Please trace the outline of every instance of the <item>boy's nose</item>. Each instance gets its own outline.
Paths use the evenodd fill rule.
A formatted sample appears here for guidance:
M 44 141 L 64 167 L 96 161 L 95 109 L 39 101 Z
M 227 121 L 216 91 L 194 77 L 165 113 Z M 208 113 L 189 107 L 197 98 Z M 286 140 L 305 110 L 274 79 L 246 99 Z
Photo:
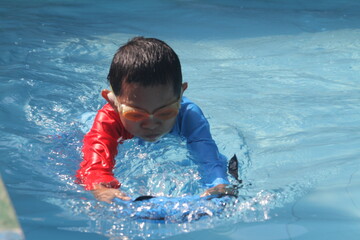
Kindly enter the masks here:
M 144 120 L 141 124 L 141 127 L 145 129 L 149 129 L 152 130 L 157 128 L 160 124 L 160 122 L 158 120 L 154 119 L 146 119 L 148 120 Z

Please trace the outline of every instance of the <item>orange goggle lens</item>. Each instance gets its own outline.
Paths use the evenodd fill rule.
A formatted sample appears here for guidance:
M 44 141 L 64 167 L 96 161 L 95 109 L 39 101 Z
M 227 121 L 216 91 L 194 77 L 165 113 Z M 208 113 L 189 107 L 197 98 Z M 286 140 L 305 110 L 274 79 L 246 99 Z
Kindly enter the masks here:
M 160 109 L 156 111 L 152 114 L 150 114 L 143 110 L 135 108 L 122 104 L 121 107 L 121 114 L 128 120 L 137 122 L 151 118 L 155 118 L 163 120 L 167 120 L 173 118 L 178 114 L 179 108 L 179 102 L 175 102 L 175 103 Z

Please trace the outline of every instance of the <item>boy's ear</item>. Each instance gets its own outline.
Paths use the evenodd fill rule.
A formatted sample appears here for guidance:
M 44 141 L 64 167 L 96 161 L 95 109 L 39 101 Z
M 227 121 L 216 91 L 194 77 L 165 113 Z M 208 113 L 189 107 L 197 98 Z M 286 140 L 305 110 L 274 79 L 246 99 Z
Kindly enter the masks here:
M 188 83 L 186 82 L 185 81 L 182 85 L 182 92 L 184 92 L 188 87 Z
M 112 106 L 115 111 L 117 111 L 116 97 L 114 93 L 112 91 L 105 89 L 104 88 L 101 92 L 102 97 Z

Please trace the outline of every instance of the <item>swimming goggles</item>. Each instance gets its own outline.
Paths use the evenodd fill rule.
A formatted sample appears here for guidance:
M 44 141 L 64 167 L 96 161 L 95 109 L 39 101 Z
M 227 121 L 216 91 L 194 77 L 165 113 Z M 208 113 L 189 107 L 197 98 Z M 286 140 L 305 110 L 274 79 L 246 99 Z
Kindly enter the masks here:
M 168 120 L 175 117 L 178 114 L 180 106 L 180 102 L 181 96 L 177 101 L 161 108 L 150 114 L 144 110 L 129 106 L 124 104 L 120 104 L 119 108 L 119 112 L 125 119 L 136 122 L 142 121 L 148 119 L 152 119 L 154 118 L 162 120 Z

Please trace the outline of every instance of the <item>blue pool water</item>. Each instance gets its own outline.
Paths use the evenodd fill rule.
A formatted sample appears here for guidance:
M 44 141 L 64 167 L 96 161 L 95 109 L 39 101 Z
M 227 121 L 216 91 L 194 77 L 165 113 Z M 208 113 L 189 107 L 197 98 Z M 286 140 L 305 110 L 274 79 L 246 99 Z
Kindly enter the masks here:
M 202 1 L 198 0 L 150 1 L 56 1 L 5 1 L 0 2 L 0 74 L 0 155 L 1 172 L 27 240 L 58 239 L 217 239 L 231 240 L 236 239 L 359 239 L 360 232 L 360 3 L 352 0 L 314 1 L 306 0 Z M 188 97 L 201 106 L 211 125 L 213 135 L 222 153 L 229 158 L 236 153 L 241 163 L 240 173 L 245 185 L 240 191 L 240 197 L 226 206 L 222 214 L 194 221 L 170 223 L 135 220 L 122 212 L 122 206 L 99 203 L 87 192 L 73 182 L 75 172 L 81 159 L 80 151 L 82 138 L 88 126 L 80 117 L 85 113 L 94 112 L 104 103 L 99 94 L 100 90 L 107 87 L 106 77 L 111 58 L 117 47 L 136 35 L 156 37 L 165 40 L 176 50 L 182 62 L 184 79 L 189 82 Z M 152 145 L 137 147 L 133 140 L 125 144 L 119 154 L 117 174 L 131 195 L 154 194 L 162 196 L 187 196 L 201 193 L 196 167 L 189 160 L 183 143 L 170 138 L 161 153 Z M 209 211 L 216 211 L 216 207 L 208 205 Z

